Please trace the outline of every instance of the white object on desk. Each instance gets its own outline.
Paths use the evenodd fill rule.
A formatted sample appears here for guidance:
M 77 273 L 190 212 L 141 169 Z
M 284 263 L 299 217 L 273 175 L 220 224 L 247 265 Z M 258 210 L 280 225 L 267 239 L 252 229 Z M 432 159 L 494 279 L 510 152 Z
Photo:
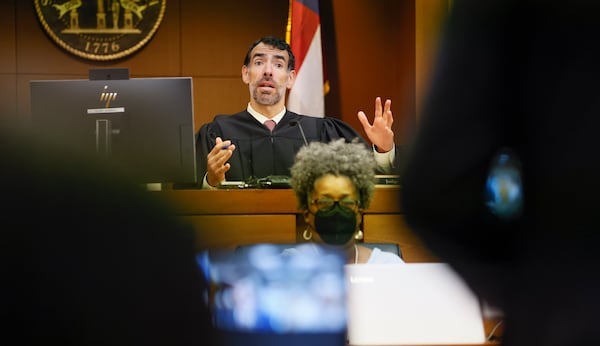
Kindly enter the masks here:
M 345 266 L 348 289 L 348 337 L 350 345 L 394 345 L 409 344 L 413 345 L 424 344 L 481 344 L 486 342 L 480 302 L 458 274 L 446 263 L 409 263 L 407 264 L 351 264 Z

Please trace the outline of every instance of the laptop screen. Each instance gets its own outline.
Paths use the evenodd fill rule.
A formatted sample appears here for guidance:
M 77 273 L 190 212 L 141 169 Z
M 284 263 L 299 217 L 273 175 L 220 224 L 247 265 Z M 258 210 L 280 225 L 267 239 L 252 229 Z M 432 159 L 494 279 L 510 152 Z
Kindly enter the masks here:
M 346 265 L 346 272 L 348 283 L 348 338 L 351 345 L 458 344 L 480 344 L 485 343 L 484 325 L 479 300 L 455 271 L 447 263 L 409 263 L 405 264 L 368 264 Z
M 231 250 L 216 250 L 204 251 L 198 255 L 198 263 L 207 275 L 210 288 L 204 295 L 213 315 L 213 322 L 220 334 L 223 345 L 295 345 L 346 345 L 347 320 L 346 289 L 344 270 L 344 259 L 340 253 L 327 248 L 318 247 L 311 245 L 304 251 L 282 252 L 281 245 L 258 244 Z

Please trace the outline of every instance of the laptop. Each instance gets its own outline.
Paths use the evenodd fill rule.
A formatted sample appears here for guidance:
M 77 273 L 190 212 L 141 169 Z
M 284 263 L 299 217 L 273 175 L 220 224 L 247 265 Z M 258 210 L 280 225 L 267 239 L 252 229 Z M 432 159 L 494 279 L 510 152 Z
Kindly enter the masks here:
M 447 263 L 409 263 L 407 264 L 353 264 L 345 266 L 346 277 L 348 288 L 348 341 L 350 345 L 372 345 L 481 344 L 486 342 L 480 301 L 456 272 Z
M 281 244 L 251 244 L 233 250 L 223 249 L 214 249 L 200 252 L 197 257 L 198 263 L 210 284 L 210 291 L 202 293 L 212 312 L 213 324 L 217 331 L 220 346 L 346 346 L 346 327 L 347 319 L 345 274 L 344 270 L 345 258 L 341 252 L 308 244 L 298 245 L 299 251 L 283 255 Z

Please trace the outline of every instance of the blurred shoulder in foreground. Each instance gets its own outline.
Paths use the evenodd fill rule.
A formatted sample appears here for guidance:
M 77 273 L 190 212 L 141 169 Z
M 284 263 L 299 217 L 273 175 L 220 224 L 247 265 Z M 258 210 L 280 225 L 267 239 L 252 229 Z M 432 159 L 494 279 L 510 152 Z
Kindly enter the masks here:
M 2 257 L 6 282 L 2 293 L 7 333 L 24 344 L 101 345 L 187 345 L 211 343 L 210 317 L 201 295 L 205 282 L 196 264 L 192 230 L 176 221 L 167 206 L 125 176 L 96 161 L 84 158 L 66 148 L 54 148 L 38 138 L 0 128 L 0 156 L 4 166 L 0 171 L 4 201 L 2 211 L 4 248 Z

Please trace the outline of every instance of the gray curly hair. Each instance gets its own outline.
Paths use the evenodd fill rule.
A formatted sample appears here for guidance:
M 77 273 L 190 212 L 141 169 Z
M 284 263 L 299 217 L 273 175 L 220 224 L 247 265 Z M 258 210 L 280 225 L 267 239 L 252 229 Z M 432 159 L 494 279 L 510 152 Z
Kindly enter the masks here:
M 360 142 L 356 139 L 351 142 L 347 142 L 342 138 L 328 143 L 312 142 L 300 149 L 296 155 L 294 163 L 291 168 L 291 174 L 290 185 L 296 196 L 299 209 L 308 210 L 308 197 L 314 190 L 314 184 L 316 180 L 323 176 L 330 174 L 337 176 L 346 176 L 350 178 L 358 193 L 360 208 L 368 208 L 370 204 L 375 187 L 375 174 L 376 164 L 373 154 L 365 144 Z

